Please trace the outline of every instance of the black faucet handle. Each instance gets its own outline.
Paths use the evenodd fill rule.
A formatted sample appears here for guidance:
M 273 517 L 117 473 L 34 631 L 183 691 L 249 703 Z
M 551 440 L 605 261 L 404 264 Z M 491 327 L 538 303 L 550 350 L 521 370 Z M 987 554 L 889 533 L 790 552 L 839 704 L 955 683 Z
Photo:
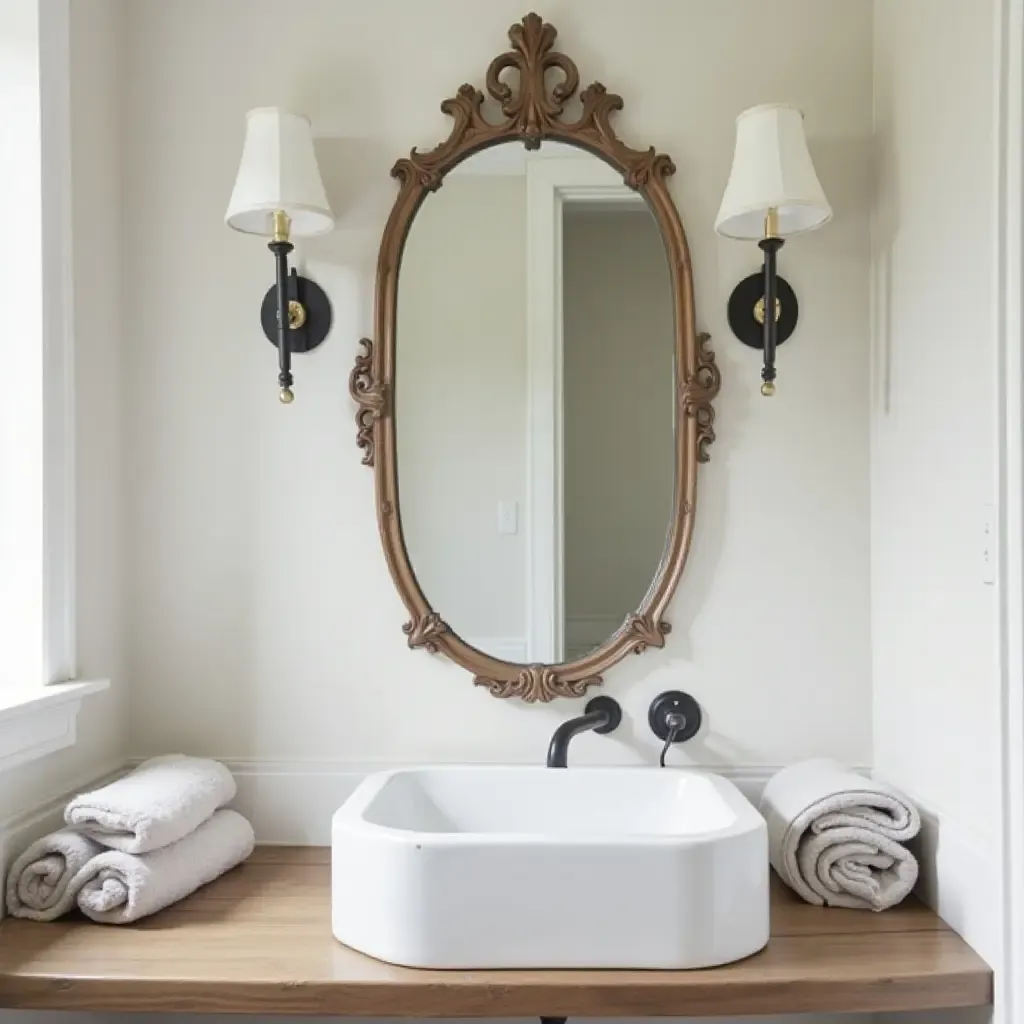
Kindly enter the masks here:
M 650 727 L 656 736 L 663 741 L 674 743 L 687 741 L 697 734 L 702 724 L 702 712 L 699 704 L 692 696 L 682 691 L 671 690 L 662 693 L 651 702 L 648 718 Z

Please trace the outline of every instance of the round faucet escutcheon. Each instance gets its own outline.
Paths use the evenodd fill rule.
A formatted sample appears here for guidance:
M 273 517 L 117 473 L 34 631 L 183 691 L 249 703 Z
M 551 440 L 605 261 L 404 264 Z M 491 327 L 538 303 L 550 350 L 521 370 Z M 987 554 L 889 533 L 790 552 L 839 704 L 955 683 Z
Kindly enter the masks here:
M 614 698 L 604 695 L 600 695 L 591 699 L 585 706 L 585 713 L 589 714 L 593 712 L 605 712 L 608 716 L 608 721 L 604 726 L 596 727 L 593 731 L 599 734 L 607 734 L 613 731 L 621 724 L 622 716 L 622 708 Z
M 662 693 L 651 702 L 648 718 L 649 725 L 655 735 L 662 741 L 674 743 L 686 742 L 699 732 L 702 722 L 702 712 L 699 704 L 692 696 L 682 691 L 671 690 Z

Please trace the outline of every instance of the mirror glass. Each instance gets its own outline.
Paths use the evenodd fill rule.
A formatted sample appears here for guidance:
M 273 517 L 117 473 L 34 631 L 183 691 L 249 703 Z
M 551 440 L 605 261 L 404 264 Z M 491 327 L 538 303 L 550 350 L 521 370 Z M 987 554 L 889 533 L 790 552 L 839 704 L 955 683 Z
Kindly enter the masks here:
M 409 561 L 429 603 L 464 641 L 498 659 L 518 663 L 557 663 L 574 660 L 604 643 L 640 605 L 660 566 L 673 507 L 675 447 L 675 362 L 672 282 L 658 224 L 639 194 L 623 185 L 621 175 L 594 154 L 550 141 L 534 152 L 511 142 L 474 154 L 448 174 L 439 190 L 427 196 L 411 225 L 401 261 L 397 292 L 395 408 L 399 511 Z

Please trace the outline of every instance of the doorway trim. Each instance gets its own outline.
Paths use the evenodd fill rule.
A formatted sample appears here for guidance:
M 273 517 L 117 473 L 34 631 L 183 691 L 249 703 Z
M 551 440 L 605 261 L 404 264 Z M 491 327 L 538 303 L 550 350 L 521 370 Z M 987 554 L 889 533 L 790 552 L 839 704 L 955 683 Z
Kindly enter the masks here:
M 524 525 L 526 556 L 526 646 L 528 663 L 559 663 L 565 660 L 563 439 L 563 297 L 562 293 L 563 213 L 566 204 L 644 206 L 644 198 L 624 183 L 620 172 L 597 159 L 538 157 L 527 162 L 526 239 L 527 323 L 526 488 Z

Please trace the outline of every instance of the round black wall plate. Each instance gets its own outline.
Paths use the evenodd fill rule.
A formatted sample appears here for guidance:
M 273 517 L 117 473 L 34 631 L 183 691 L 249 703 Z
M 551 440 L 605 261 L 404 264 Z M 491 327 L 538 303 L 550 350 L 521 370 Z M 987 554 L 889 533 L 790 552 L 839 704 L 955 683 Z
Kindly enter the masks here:
M 668 720 L 669 715 L 682 714 L 685 718 L 685 726 L 675 735 L 674 743 L 684 742 L 695 736 L 700 729 L 702 721 L 702 712 L 699 704 L 692 696 L 682 691 L 666 691 L 656 697 L 650 706 L 648 719 L 650 727 L 656 736 L 663 741 L 667 741 L 671 727 Z
M 600 695 L 591 699 L 586 705 L 584 711 L 588 714 L 595 711 L 603 711 L 609 714 L 609 721 L 607 725 L 594 729 L 597 734 L 606 734 L 615 730 L 621 722 L 622 716 L 621 705 L 613 698 L 606 695 Z
M 756 273 L 742 280 L 734 289 L 728 303 L 728 322 L 733 332 L 742 343 L 750 347 L 763 350 L 763 324 L 755 317 L 755 308 L 764 296 L 764 278 L 762 273 Z M 777 344 L 781 345 L 792 335 L 797 323 L 799 312 L 798 302 L 794 291 L 787 281 L 780 276 L 777 280 L 777 296 L 780 310 L 777 325 Z
M 306 311 L 305 322 L 301 327 L 289 330 L 290 352 L 303 353 L 313 350 L 323 342 L 330 330 L 332 319 L 332 311 L 330 301 L 323 289 L 315 282 L 299 275 L 293 270 L 289 278 L 289 300 L 299 301 Z M 277 299 L 276 286 L 272 286 L 267 292 L 261 305 L 261 323 L 265 335 L 273 345 L 277 347 Z

